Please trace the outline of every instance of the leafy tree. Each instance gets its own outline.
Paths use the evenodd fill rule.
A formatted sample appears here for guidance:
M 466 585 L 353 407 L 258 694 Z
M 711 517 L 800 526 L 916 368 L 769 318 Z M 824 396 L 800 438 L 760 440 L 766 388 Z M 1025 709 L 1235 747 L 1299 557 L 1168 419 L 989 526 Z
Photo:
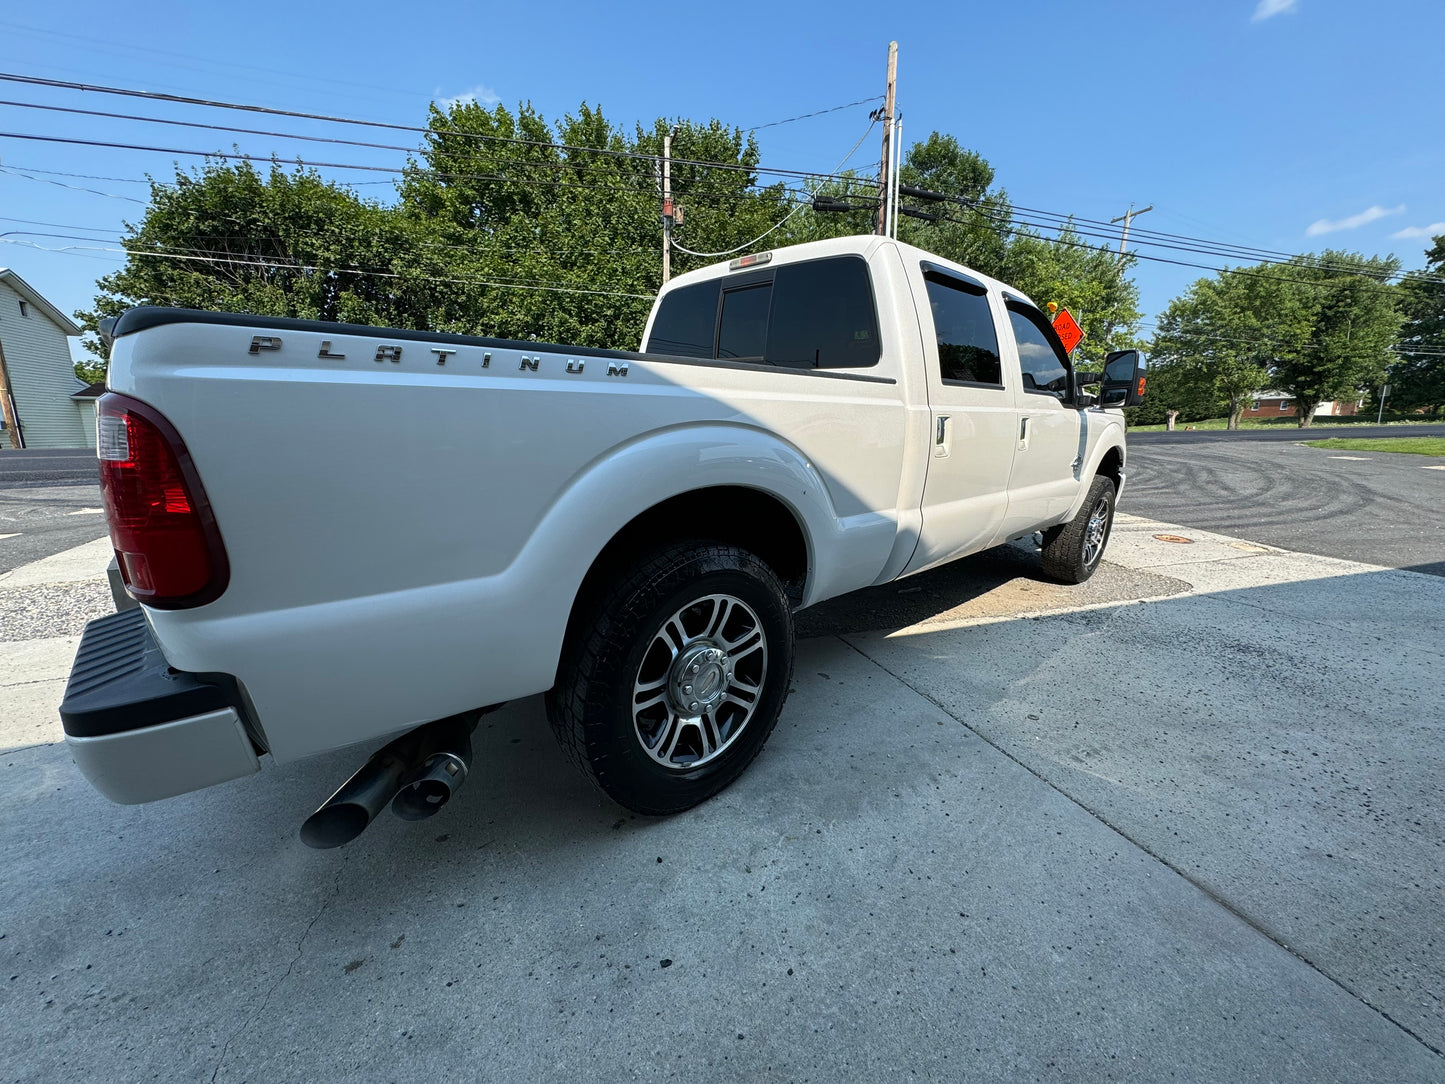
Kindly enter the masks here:
M 123 243 L 130 253 L 126 267 L 98 281 L 101 292 L 92 310 L 75 313 L 88 335 L 83 344 L 99 359 L 106 358 L 106 350 L 94 333 L 100 319 L 116 316 L 135 305 L 163 305 L 411 327 L 426 326 L 425 293 L 393 277 L 393 255 L 412 246 L 403 222 L 384 208 L 299 167 L 289 172 L 275 163 L 265 175 L 251 165 L 210 161 L 192 172 L 177 170 L 173 182 L 151 181 L 150 204 L 140 225 L 128 224 Z M 103 362 L 82 374 L 100 380 Z
M 1423 409 L 1435 415 L 1445 409 L 1445 283 L 1409 278 L 1402 284 L 1402 307 L 1407 319 L 1400 335 L 1398 360 L 1390 366 L 1388 378 L 1392 386 L 1391 404 L 1398 409 L 1409 410 Z M 1427 253 L 1426 275 L 1437 278 L 1445 277 L 1445 234 L 1433 238 L 1433 246 Z
M 1403 321 L 1398 288 L 1387 282 L 1400 268 L 1395 258 L 1368 258 L 1361 255 L 1327 250 L 1319 258 L 1303 257 L 1281 270 L 1299 283 L 1298 288 L 1281 290 L 1280 317 L 1306 335 L 1295 349 L 1280 352 L 1273 366 L 1274 383 L 1294 398 L 1300 428 L 1309 427 L 1320 402 L 1356 397 L 1362 390 L 1380 382 L 1393 355 L 1391 350 Z
M 1159 406 L 1186 411 L 1202 403 L 1220 403 L 1228 410 L 1228 429 L 1237 429 L 1240 416 L 1253 396 L 1269 380 L 1269 368 L 1280 346 L 1281 329 L 1272 321 L 1273 307 L 1261 303 L 1269 281 L 1248 276 L 1222 275 L 1217 278 L 1196 280 L 1162 315 L 1150 349 L 1151 362 L 1173 375 L 1163 388 L 1151 372 L 1150 396 Z
M 1075 354 L 1079 361 L 1100 365 L 1108 351 L 1138 346 L 1137 329 L 1140 318 L 1137 285 L 1123 273 L 1125 269 L 1107 245 L 1095 247 L 1081 242 L 1070 224 L 1065 226 L 1053 240 L 1029 231 L 1019 231 L 1010 243 L 1000 278 L 1021 289 L 1041 305 L 1052 301 L 1071 311 L 1086 333 Z

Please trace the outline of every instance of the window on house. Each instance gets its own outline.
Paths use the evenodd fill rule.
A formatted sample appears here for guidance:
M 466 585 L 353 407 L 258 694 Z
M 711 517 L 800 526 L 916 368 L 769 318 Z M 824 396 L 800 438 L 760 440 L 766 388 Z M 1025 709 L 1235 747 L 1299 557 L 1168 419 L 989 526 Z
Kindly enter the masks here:
M 1278 409 L 1282 412 L 1290 410 L 1292 406 L 1292 401 L 1288 400 L 1280 400 Z
M 28 317 L 28 305 L 26 301 L 22 299 L 23 300 L 19 300 L 19 309 L 22 317 Z
M 1250 410 L 1257 412 L 1261 409 L 1261 402 L 1258 400 L 1254 400 L 1251 405 Z

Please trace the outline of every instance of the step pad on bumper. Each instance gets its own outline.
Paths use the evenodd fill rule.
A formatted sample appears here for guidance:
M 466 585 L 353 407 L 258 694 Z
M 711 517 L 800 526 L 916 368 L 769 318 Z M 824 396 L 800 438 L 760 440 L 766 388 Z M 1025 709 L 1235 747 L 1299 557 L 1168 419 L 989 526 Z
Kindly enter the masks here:
M 172 671 L 155 641 L 139 607 L 89 622 L 84 632 L 59 711 L 67 736 L 93 737 L 138 729 L 233 706 L 232 691 L 217 682 L 205 681 L 192 674 Z
M 170 669 L 139 608 L 89 622 L 83 635 L 60 709 L 67 742 L 77 765 L 95 787 L 116 802 L 128 804 L 162 799 L 259 771 L 257 752 L 241 720 L 234 683 L 223 677 L 211 679 Z

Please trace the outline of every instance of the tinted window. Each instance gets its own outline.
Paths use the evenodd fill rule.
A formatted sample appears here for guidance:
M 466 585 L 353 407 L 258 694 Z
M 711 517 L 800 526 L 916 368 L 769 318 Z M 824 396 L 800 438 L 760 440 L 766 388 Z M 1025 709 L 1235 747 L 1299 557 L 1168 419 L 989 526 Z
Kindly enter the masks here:
M 770 282 L 724 292 L 717 351 L 718 358 L 762 358 L 767 340 L 768 319 L 772 289 Z
M 878 361 L 880 350 L 874 299 L 866 263 L 857 258 L 836 258 L 781 266 L 774 276 L 773 301 L 765 358 L 772 365 L 807 368 L 850 368 L 872 366 Z
M 949 277 L 929 274 L 926 282 L 938 348 L 941 376 L 945 380 L 1002 386 L 1002 369 L 993 317 L 985 293 Z
M 1051 392 L 1061 397 L 1067 392 L 1068 382 L 1066 358 L 1051 329 L 1046 332 L 1042 315 L 1035 310 L 1017 309 L 1011 304 L 1009 309 L 1010 321 L 1017 346 L 1025 391 Z
M 668 294 L 660 305 L 645 351 L 691 357 L 713 358 L 719 282 L 715 280 L 676 289 Z

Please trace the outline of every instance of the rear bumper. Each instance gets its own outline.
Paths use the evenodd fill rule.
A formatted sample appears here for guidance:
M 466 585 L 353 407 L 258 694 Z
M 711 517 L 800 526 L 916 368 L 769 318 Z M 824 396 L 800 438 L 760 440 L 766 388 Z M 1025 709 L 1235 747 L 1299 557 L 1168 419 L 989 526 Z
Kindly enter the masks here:
M 134 609 L 89 622 L 81 641 L 60 709 L 66 739 L 78 768 L 98 790 L 117 803 L 132 804 L 162 799 L 259 771 L 258 752 L 242 721 L 241 703 L 234 683 L 223 677 L 200 676 L 171 670 L 154 639 L 141 609 Z

